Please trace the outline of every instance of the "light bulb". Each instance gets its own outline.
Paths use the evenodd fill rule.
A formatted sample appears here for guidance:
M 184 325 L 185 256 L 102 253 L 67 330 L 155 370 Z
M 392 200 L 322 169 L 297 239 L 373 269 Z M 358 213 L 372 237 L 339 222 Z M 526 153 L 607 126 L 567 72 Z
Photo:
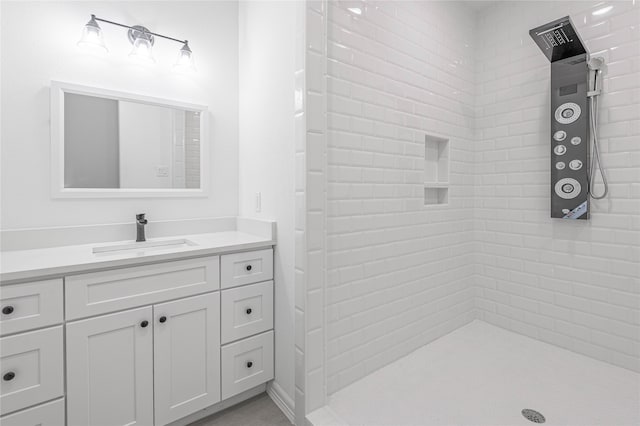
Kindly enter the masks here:
M 193 71 L 195 70 L 193 58 L 193 54 L 191 50 L 188 45 L 188 41 L 187 40 L 179 51 L 176 63 L 174 65 L 174 69 L 181 71 Z
M 129 57 L 142 62 L 151 63 L 155 62 L 152 52 L 152 45 L 148 37 L 143 35 L 135 39 L 133 43 L 133 48 L 129 55 Z
M 104 52 L 109 52 L 104 42 L 102 31 L 96 20 L 94 15 L 91 15 L 90 21 L 84 26 L 82 36 L 77 45 L 81 47 Z

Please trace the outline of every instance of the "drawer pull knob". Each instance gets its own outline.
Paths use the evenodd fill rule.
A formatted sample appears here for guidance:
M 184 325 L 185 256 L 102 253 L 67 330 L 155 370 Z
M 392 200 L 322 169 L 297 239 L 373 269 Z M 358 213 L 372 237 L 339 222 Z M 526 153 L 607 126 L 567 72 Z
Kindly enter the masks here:
M 247 265 L 246 268 L 247 271 L 251 271 L 252 270 L 252 266 L 251 265 Z
M 252 313 L 252 309 L 251 308 L 247 308 L 246 310 L 246 314 L 249 315 Z
M 253 366 L 253 362 L 252 361 L 248 361 L 246 365 L 248 367 L 246 368 L 251 368 Z
M 140 324 L 141 327 L 144 328 L 148 326 L 148 324 L 149 324 L 147 320 L 143 320 Z
M 6 381 L 10 381 L 14 379 L 15 375 L 15 373 L 13 372 L 7 372 L 7 373 L 3 375 L 3 380 Z
M 167 321 L 167 317 L 166 316 L 162 316 L 159 318 L 159 322 L 161 323 L 165 323 Z
M 14 311 L 14 307 L 12 306 L 6 306 L 2 309 L 2 313 L 6 315 L 9 315 L 13 313 Z

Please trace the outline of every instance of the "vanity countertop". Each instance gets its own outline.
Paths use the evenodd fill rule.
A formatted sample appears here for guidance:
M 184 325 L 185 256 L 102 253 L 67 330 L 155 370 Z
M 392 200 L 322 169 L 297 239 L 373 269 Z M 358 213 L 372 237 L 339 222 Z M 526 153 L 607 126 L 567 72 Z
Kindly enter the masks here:
M 134 241 L 125 241 L 95 244 L 87 244 L 23 250 L 0 251 L 0 282 L 4 284 L 27 280 L 41 279 L 85 272 L 159 262 L 214 255 L 227 252 L 267 248 L 275 244 L 274 240 L 270 238 L 237 231 L 223 231 L 210 233 L 148 239 L 149 243 L 183 239 L 195 244 L 162 248 L 156 247 L 152 249 L 130 249 L 122 252 L 110 251 L 99 253 L 93 253 L 94 247 L 118 246 L 124 244 L 132 244 Z

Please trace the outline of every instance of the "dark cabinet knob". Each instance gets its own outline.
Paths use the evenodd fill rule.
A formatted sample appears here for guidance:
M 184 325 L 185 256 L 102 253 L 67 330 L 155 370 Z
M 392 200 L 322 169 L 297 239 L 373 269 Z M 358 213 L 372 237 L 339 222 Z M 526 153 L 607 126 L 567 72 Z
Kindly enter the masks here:
M 252 270 L 252 266 L 251 265 L 247 265 L 246 268 L 247 271 L 251 271 Z
M 165 323 L 167 321 L 167 317 L 166 316 L 162 316 L 159 318 L 159 322 L 161 323 Z
M 6 306 L 2 308 L 2 313 L 6 315 L 8 315 L 14 312 L 14 307 L 12 306 Z
M 148 326 L 148 324 L 149 324 L 147 320 L 143 320 L 140 324 L 141 327 L 144 328 Z
M 10 381 L 14 379 L 15 375 L 15 373 L 13 372 L 8 372 L 3 375 L 3 380 L 6 381 Z
M 246 310 L 246 314 L 248 315 L 252 313 L 252 309 L 251 308 L 247 308 Z
M 248 361 L 246 364 L 247 368 L 251 368 L 253 366 L 253 362 L 252 361 Z

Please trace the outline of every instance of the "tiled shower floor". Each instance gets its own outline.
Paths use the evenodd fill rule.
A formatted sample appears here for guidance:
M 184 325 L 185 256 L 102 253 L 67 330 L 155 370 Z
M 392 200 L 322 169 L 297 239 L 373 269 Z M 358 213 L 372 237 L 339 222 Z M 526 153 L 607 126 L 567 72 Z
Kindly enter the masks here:
M 523 426 L 536 424 L 521 417 L 522 408 L 536 409 L 546 417 L 545 425 L 580 426 L 640 426 L 640 374 L 611 365 L 495 327 L 480 321 L 475 321 L 443 337 L 332 395 L 327 407 L 313 413 L 310 419 L 316 426 L 332 424 L 353 425 L 488 425 Z

